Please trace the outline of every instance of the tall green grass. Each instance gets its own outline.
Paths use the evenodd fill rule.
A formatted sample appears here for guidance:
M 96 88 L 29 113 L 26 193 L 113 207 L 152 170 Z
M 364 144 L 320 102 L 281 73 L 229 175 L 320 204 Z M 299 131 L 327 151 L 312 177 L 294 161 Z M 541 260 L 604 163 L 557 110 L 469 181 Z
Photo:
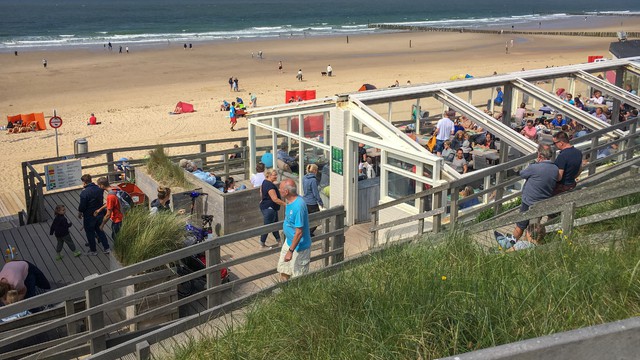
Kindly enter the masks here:
M 528 251 L 491 254 L 484 251 L 463 233 L 450 233 L 438 241 L 427 239 L 418 244 L 392 247 L 371 257 L 368 262 L 348 269 L 328 278 L 318 276 L 289 283 L 280 294 L 262 299 L 249 310 L 244 324 L 230 329 L 222 336 L 189 343 L 176 350 L 175 359 L 428 359 L 452 355 L 520 340 L 640 315 L 640 240 L 637 233 L 621 242 L 621 246 L 602 249 L 581 244 L 577 239 L 555 241 Z
M 155 180 L 164 185 L 170 187 L 181 187 L 186 189 L 192 187 L 185 175 L 183 170 L 178 165 L 174 164 L 164 151 L 163 147 L 158 147 L 149 152 L 149 156 L 146 162 L 147 170 L 150 176 L 152 176 Z
M 151 215 L 146 207 L 139 207 L 133 208 L 126 213 L 123 220 L 122 227 L 115 242 L 114 249 L 114 254 L 118 260 L 122 265 L 126 266 L 159 256 L 178 249 L 183 246 L 185 231 L 185 219 L 169 212 L 161 212 Z

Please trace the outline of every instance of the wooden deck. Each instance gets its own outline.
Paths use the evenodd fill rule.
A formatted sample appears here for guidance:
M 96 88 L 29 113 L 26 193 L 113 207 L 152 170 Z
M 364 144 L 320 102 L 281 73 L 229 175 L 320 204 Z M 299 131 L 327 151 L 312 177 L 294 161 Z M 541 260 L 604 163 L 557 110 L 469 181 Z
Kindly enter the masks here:
M 80 189 L 45 194 L 45 212 L 49 219 L 45 222 L 0 230 L 0 248 L 5 249 L 9 246 L 14 246 L 17 250 L 17 258 L 32 262 L 42 270 L 50 281 L 53 288 L 57 288 L 80 281 L 93 274 L 103 274 L 110 271 L 110 255 L 103 254 L 98 245 L 98 256 L 87 256 L 86 237 L 82 228 L 82 220 L 77 218 Z M 236 278 L 245 278 L 274 268 L 279 256 L 278 249 L 265 249 L 260 246 L 259 239 L 255 238 L 234 243 L 221 248 L 222 261 L 242 257 L 260 251 L 270 251 L 270 255 L 241 264 L 233 265 L 230 270 L 232 280 Z M 65 246 L 63 252 L 64 258 L 60 261 L 55 261 L 55 252 L 56 240 L 49 232 L 55 206 L 62 203 L 67 209 L 67 217 L 72 223 L 70 234 L 77 248 L 86 253 L 79 257 L 74 257 L 71 251 Z M 352 257 L 367 249 L 369 235 L 367 223 L 349 227 L 346 233 L 345 256 Z M 255 292 L 278 281 L 277 276 L 274 275 L 234 287 L 222 294 L 222 301 L 228 301 Z M 200 312 L 206 309 L 206 302 L 204 299 L 179 308 L 180 315 L 184 316 Z M 106 313 L 105 323 L 109 324 L 122 320 L 122 314 L 116 311 Z M 113 294 L 109 290 L 103 294 L 105 302 L 113 299 Z M 110 223 L 105 228 L 110 245 L 112 246 Z M 320 243 L 314 246 L 313 255 L 320 254 Z M 323 261 L 312 263 L 312 269 L 323 266 Z M 275 244 L 274 237 L 270 235 L 266 244 Z
M 19 221 L 18 212 L 27 209 L 21 196 L 16 193 L 12 191 L 8 191 L 4 190 L 6 191 L 0 192 L 0 230 L 9 229 L 20 226 Z

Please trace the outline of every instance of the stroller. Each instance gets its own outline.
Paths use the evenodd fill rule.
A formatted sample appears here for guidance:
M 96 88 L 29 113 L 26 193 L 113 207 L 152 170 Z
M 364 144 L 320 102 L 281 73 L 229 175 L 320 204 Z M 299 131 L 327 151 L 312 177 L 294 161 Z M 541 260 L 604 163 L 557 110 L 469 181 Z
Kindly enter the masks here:
M 202 227 L 200 228 L 187 223 L 186 228 L 188 234 L 185 243 L 185 247 L 208 240 L 212 239 L 212 229 L 213 215 L 202 215 Z M 206 268 L 206 260 L 205 253 L 200 253 L 181 259 L 177 267 L 178 275 L 183 276 Z M 205 288 L 206 280 L 206 275 L 183 283 L 178 286 L 178 293 L 183 297 L 188 296 L 196 292 L 201 291 Z M 222 284 L 229 282 L 230 269 L 224 268 L 220 270 L 221 282 Z

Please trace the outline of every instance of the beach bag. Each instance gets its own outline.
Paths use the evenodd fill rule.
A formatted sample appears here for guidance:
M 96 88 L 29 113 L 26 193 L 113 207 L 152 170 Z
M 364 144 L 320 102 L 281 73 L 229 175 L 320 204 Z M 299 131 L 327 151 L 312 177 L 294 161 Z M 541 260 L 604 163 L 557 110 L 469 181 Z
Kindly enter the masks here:
M 133 201 L 129 194 L 120 189 L 116 189 L 118 190 L 112 191 L 109 193 L 112 194 L 116 196 L 118 200 L 120 209 L 120 211 L 123 215 L 130 210 L 133 205 Z
M 434 134 L 429 140 L 426 145 L 426 147 L 430 152 L 434 152 L 433 151 L 436 145 L 437 139 L 436 141 L 436 137 Z

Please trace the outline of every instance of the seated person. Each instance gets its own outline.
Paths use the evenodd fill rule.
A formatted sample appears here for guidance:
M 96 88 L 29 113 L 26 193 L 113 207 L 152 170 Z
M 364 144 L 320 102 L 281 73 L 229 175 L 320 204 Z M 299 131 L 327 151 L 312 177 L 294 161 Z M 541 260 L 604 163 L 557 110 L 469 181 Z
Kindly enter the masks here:
M 553 111 L 553 109 L 545 104 L 543 104 L 539 111 L 542 112 L 542 115 L 548 114 L 550 115 Z
M 234 178 L 232 177 L 228 177 L 226 181 L 225 179 L 223 190 L 224 194 L 225 193 L 233 192 L 237 190 L 242 190 L 246 189 L 246 187 L 243 183 L 243 185 L 237 185 Z
M 465 133 L 464 136 L 464 140 L 460 148 L 463 152 L 463 156 L 467 161 L 471 161 L 471 151 L 473 150 L 471 141 L 469 133 Z
M 599 90 L 595 90 L 592 97 L 591 98 L 586 100 L 585 105 L 585 110 L 591 113 L 595 112 L 595 109 L 604 105 L 605 103 L 604 97 L 602 96 L 602 92 Z
M 477 205 L 480 203 L 478 197 L 476 196 L 471 196 L 475 193 L 473 188 L 470 186 L 466 186 L 459 194 L 460 199 L 458 208 L 461 210 L 464 209 Z
M 462 125 L 461 124 L 460 119 L 456 119 L 454 122 L 454 134 L 455 134 L 459 131 L 465 131 L 465 127 Z
M 206 172 L 201 169 L 197 168 L 196 164 L 192 161 L 185 159 L 180 160 L 179 166 L 183 168 L 201 180 L 217 188 L 223 188 L 224 184 L 221 180 L 217 178 L 213 172 Z
M 123 158 L 118 159 L 118 163 L 116 163 L 115 167 L 116 171 L 122 172 L 118 176 L 118 178 L 124 180 L 126 176 L 126 171 L 131 169 L 129 162 L 130 159 L 126 157 L 121 157 Z
M 297 160 L 298 156 L 292 157 L 288 152 L 288 146 L 286 143 L 282 143 L 277 153 L 277 159 L 280 160 L 290 168 L 291 172 L 296 173 L 298 173 L 299 169 L 299 166 Z
M 442 158 L 446 161 L 449 162 L 453 161 L 453 160 L 455 156 L 455 152 L 456 151 L 451 148 L 451 141 L 448 140 L 444 142 L 444 148 L 442 152 L 441 153 Z
M 544 244 L 544 239 L 546 235 L 546 229 L 542 224 L 532 223 L 527 226 L 524 239 L 517 240 L 510 234 L 505 235 L 494 230 L 494 235 L 502 250 L 509 252 L 531 248 L 540 245 Z
M 450 142 L 451 148 L 455 151 L 462 147 L 465 140 L 465 131 L 457 131 L 454 136 L 452 140 Z
M 460 124 L 465 129 L 471 130 L 475 130 L 477 127 L 477 125 L 465 116 L 463 114 L 458 120 Z
M 556 114 L 554 118 L 551 122 L 551 125 L 555 128 L 560 128 L 565 125 L 567 124 L 567 120 L 564 118 L 562 114 Z
M 576 127 L 575 132 L 573 136 L 573 138 L 578 138 L 586 135 L 590 132 L 580 124 L 579 123 Z
M 617 143 L 612 143 L 609 147 L 602 149 L 597 152 L 597 159 L 600 159 L 611 155 L 617 153 L 619 146 Z
M 527 138 L 533 141 L 537 141 L 537 130 L 534 126 L 534 124 L 533 120 L 529 119 L 530 120 L 527 120 L 526 126 L 522 129 L 521 134 Z
M 229 155 L 229 159 L 241 159 L 242 157 L 242 152 L 240 151 L 237 152 Z M 239 149 L 239 146 L 236 144 L 234 144 L 234 149 Z
M 230 109 L 230 103 L 225 100 L 223 100 L 222 104 L 220 106 L 220 111 L 229 111 Z
M 102 123 L 100 122 L 98 122 L 96 117 L 95 117 L 94 113 L 91 113 L 91 115 L 87 124 L 88 125 L 97 125 Z
M 516 108 L 515 116 L 515 120 L 516 126 L 520 126 L 523 125 L 524 119 L 526 116 L 527 112 L 526 107 L 526 105 L 523 101 L 523 104 L 522 102 L 517 110 Z
M 500 106 L 502 105 L 503 101 L 503 97 L 504 95 L 500 87 L 497 87 L 496 89 L 497 93 L 496 97 L 494 100 L 494 104 Z
M 483 148 L 496 150 L 495 139 L 495 137 L 491 134 L 488 131 L 485 135 L 484 140 L 480 146 Z
M 604 123 L 609 123 L 609 121 L 607 117 L 604 113 L 603 108 L 599 107 L 597 108 L 595 108 L 595 113 L 592 115 L 594 116 L 601 121 L 606 122 Z
M 458 173 L 463 174 L 467 173 L 468 169 L 468 163 L 466 159 L 464 158 L 464 154 L 462 149 L 458 149 L 456 153 L 456 157 L 452 161 L 451 165 Z
M 151 213 L 164 212 L 171 212 L 170 202 L 171 194 L 171 188 L 163 186 L 157 186 L 157 198 L 151 202 L 150 206 L 151 208 Z
M 261 156 L 261 161 L 265 166 L 267 168 L 273 168 L 273 154 L 269 151 L 271 150 L 266 150 L 266 153 Z

